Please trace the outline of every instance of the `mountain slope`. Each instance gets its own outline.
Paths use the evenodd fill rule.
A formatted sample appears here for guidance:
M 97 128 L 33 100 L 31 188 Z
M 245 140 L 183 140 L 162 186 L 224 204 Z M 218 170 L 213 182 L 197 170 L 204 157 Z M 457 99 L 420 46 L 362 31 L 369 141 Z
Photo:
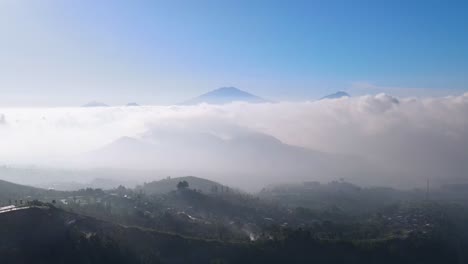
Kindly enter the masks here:
M 39 208 L 34 207 L 0 214 L 0 259 L 2 264 L 52 263 L 68 263 L 73 264 L 90 263 L 141 263 L 135 255 L 120 247 L 115 240 L 104 234 L 98 234 L 93 230 L 99 226 L 99 222 L 76 214 L 68 213 L 52 207 L 43 206 Z
M 222 87 L 199 96 L 183 103 L 185 105 L 192 105 L 204 103 L 211 104 L 225 104 L 238 101 L 245 102 L 254 103 L 258 103 L 267 102 L 266 100 L 257 96 L 241 90 L 234 87 Z
M 101 102 L 96 101 L 92 101 L 86 104 L 82 105 L 82 107 L 108 107 L 108 105 Z
M 405 239 L 390 238 L 379 240 L 346 241 L 326 239 L 321 241 L 308 231 L 299 230 L 295 231 L 282 230 L 282 238 L 255 242 L 235 242 L 190 238 L 145 228 L 129 227 L 111 223 L 50 207 L 51 208 L 35 208 L 0 214 L 0 257 L 2 264 L 51 263 L 69 263 L 73 264 L 88 263 L 166 263 L 170 264 L 189 263 L 343 263 L 344 258 L 352 263 L 415 263 L 415 259 L 423 263 L 462 263 L 466 256 L 463 247 L 463 240 L 454 246 L 439 239 L 430 237 L 421 240 L 416 236 Z
M 190 189 L 194 189 L 199 190 L 205 193 L 210 193 L 215 185 L 218 188 L 224 187 L 224 186 L 216 182 L 201 178 L 192 176 L 184 176 L 186 177 L 167 178 L 162 180 L 145 183 L 141 188 L 145 193 L 152 194 L 161 194 L 168 193 L 172 191 L 177 189 L 176 186 L 180 181 L 184 181 L 188 182 Z
M 329 181 L 344 177 L 348 179 L 364 175 L 363 170 L 369 170 L 370 165 L 357 158 L 325 153 L 286 144 L 271 136 L 265 134 L 243 131 L 224 139 L 208 133 L 183 131 L 184 132 L 170 132 L 154 129 L 141 139 L 123 138 L 95 151 L 84 157 L 83 164 L 96 167 L 107 167 L 164 171 L 169 175 L 199 175 L 212 180 L 221 181 L 226 184 L 248 190 L 254 190 L 264 186 L 265 182 L 272 183 L 284 181 L 284 176 L 288 175 L 290 181 L 299 181 L 316 180 Z
M 31 197 L 31 199 L 41 196 L 41 197 L 51 191 L 46 191 L 48 190 L 22 185 L 13 183 L 2 180 L 0 180 L 0 202 L 5 202 L 11 200 L 24 199 L 27 197 Z
M 338 91 L 338 92 L 331 94 L 328 95 L 321 98 L 320 100 L 327 99 L 336 99 L 345 97 L 349 97 L 351 96 L 347 93 L 343 91 Z

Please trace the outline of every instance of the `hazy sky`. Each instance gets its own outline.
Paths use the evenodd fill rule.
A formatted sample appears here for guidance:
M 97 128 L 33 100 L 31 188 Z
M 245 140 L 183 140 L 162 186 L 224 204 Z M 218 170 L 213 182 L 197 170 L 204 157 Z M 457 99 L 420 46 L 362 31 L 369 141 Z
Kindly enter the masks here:
M 301 100 L 314 99 L 337 90 L 347 90 L 354 94 L 371 93 L 383 91 L 397 95 L 428 95 L 461 94 L 468 89 L 468 3 L 464 1 L 298 1 L 184 1 L 54 0 L 0 0 L 0 106 L 73 106 L 96 100 L 111 104 L 123 104 L 133 100 L 143 104 L 167 104 L 176 103 L 221 86 L 234 86 L 273 100 Z

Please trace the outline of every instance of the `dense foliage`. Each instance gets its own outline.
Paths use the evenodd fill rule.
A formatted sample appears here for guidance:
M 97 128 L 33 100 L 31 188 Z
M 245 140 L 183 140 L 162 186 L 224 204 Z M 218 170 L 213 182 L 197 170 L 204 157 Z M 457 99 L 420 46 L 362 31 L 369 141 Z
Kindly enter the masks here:
M 2 182 L 5 192 L 0 201 L 4 204 L 16 203 L 16 210 L 0 211 L 0 253 L 1 263 L 465 263 L 468 259 L 468 211 L 464 188 L 445 187 L 433 191 L 429 200 L 427 194 L 420 190 L 400 191 L 384 188 L 362 188 L 343 182 L 334 182 L 327 184 L 312 183 L 265 188 L 259 195 L 249 194 L 215 183 L 210 188 L 209 181 L 200 180 L 204 185 L 203 190 L 192 188 L 199 179 L 192 177 L 180 179 L 169 179 L 162 181 L 165 186 L 169 180 L 174 187 L 155 188 L 158 182 L 132 189 L 121 186 L 112 190 L 93 189 L 89 188 L 71 192 L 50 191 Z M 151 192 L 150 186 L 159 190 L 168 189 L 164 191 Z

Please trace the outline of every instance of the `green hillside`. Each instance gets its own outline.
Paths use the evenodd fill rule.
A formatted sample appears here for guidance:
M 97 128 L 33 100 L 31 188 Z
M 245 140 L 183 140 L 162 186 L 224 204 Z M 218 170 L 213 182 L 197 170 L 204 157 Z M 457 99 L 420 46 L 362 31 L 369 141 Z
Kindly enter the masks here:
M 215 190 L 221 190 L 228 187 L 222 185 L 216 182 L 209 180 L 192 176 L 186 176 L 184 177 L 168 178 L 143 184 L 143 185 L 136 188 L 148 194 L 161 194 L 168 193 L 177 189 L 177 184 L 182 181 L 186 181 L 189 185 L 190 189 L 198 190 L 205 193 L 209 193 Z

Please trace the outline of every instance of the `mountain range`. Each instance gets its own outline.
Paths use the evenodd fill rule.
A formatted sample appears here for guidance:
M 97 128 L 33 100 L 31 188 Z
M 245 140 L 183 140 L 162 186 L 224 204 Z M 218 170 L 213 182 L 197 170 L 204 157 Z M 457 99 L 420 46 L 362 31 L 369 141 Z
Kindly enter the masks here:
M 265 99 L 234 87 L 221 87 L 181 103 L 179 105 L 196 105 L 204 103 L 209 104 L 220 105 L 235 102 L 257 103 L 261 103 L 272 102 Z M 338 91 L 338 92 L 324 96 L 319 100 L 326 99 L 336 99 L 344 97 L 350 97 L 350 95 L 343 91 Z M 108 105 L 101 102 L 96 101 L 92 101 L 82 106 L 83 107 L 107 107 Z M 140 105 L 134 102 L 130 102 L 125 106 L 138 106 Z
M 372 166 L 359 158 L 335 154 L 331 154 L 286 144 L 269 135 L 239 129 L 236 133 L 226 138 L 208 132 L 192 131 L 179 131 L 160 129 L 152 129 L 140 138 L 123 137 L 94 151 L 88 153 L 76 159 L 86 166 L 105 168 L 116 168 L 163 171 L 170 175 L 203 175 L 209 179 L 229 183 L 248 190 L 260 189 L 266 182 L 273 183 L 281 181 L 287 175 L 291 181 L 320 180 L 334 180 L 342 177 L 358 179 L 362 175 L 369 175 L 370 171 L 374 172 Z

